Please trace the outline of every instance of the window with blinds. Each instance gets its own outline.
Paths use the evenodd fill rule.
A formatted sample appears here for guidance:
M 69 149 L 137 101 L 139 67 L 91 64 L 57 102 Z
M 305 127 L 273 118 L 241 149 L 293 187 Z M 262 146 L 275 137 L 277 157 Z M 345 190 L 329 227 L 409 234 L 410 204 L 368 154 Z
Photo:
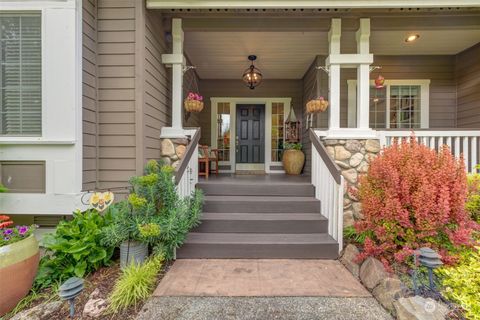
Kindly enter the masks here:
M 41 124 L 42 120 L 41 71 L 41 13 L 0 13 L 0 100 L 0 135 L 9 136 L 40 136 L 42 131 Z

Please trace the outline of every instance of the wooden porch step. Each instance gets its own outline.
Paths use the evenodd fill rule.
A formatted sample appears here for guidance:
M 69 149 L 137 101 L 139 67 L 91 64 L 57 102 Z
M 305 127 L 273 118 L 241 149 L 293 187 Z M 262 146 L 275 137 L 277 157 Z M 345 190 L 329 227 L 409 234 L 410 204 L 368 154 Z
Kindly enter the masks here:
M 198 233 L 194 232 L 189 234 L 185 243 L 177 252 L 177 259 L 190 259 L 194 258 L 203 259 L 256 259 L 260 258 L 267 259 L 336 259 L 338 256 L 338 244 L 330 235 L 323 233 L 295 234 L 276 234 L 254 233 Z
M 202 214 L 201 223 L 193 232 L 216 233 L 308 233 L 326 233 L 328 230 L 328 220 L 319 213 L 226 213 L 208 212 Z
M 205 195 L 227 195 L 250 196 L 294 196 L 313 197 L 315 190 L 312 184 L 308 182 L 302 183 L 296 183 L 278 182 L 274 184 L 246 183 L 237 183 L 233 182 L 229 183 L 221 183 L 201 182 L 197 184 L 198 188 L 202 189 Z
M 274 196 L 205 196 L 205 203 L 203 208 L 204 212 L 240 213 L 320 213 L 320 201 L 312 197 L 304 197 L 292 196 L 288 197 Z

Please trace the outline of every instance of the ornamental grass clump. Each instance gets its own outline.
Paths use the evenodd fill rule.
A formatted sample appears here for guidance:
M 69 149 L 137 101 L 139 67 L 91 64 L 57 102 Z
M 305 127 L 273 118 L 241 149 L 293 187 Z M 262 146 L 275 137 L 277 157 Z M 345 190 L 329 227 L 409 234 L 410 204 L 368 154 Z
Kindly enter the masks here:
M 393 263 L 402 266 L 409 262 L 414 250 L 425 246 L 438 250 L 444 263 L 449 264 L 455 262 L 461 249 L 472 244 L 472 233 L 479 227 L 470 217 L 465 208 L 467 193 L 467 182 L 463 159 L 454 159 L 448 147 L 444 147 L 438 152 L 419 144 L 414 137 L 400 142 L 384 149 L 382 153 L 373 160 L 366 175 L 360 178 L 359 194 L 364 218 L 355 224 L 356 231 L 360 233 L 368 231 L 359 260 L 371 256 L 379 258 L 387 267 Z
M 158 274 L 161 268 L 163 261 L 163 256 L 153 256 L 142 265 L 140 265 L 133 263 L 126 267 L 117 281 L 109 298 L 109 311 L 112 313 L 118 313 L 131 306 L 134 306 L 136 310 L 139 303 L 149 297 L 155 286 Z

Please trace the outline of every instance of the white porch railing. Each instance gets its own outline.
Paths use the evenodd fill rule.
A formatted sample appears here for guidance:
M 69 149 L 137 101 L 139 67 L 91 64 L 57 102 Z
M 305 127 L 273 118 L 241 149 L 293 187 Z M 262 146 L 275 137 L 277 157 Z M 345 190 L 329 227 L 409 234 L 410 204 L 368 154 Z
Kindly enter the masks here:
M 177 193 L 183 198 L 191 196 L 193 192 L 198 181 L 198 144 L 200 137 L 200 128 L 192 130 L 188 130 L 192 138 L 186 149 L 184 156 L 175 171 L 175 182 L 177 186 Z
M 328 154 L 323 144 L 313 129 L 310 129 L 310 138 L 312 145 L 312 172 L 311 176 L 312 182 L 315 188 L 315 195 L 316 199 L 320 200 L 321 212 L 328 220 L 328 233 L 339 243 L 339 251 L 343 250 L 343 207 L 344 185 L 344 178 L 341 174 L 340 168 L 335 164 Z
M 480 148 L 479 144 L 480 140 L 480 130 L 414 130 L 414 135 L 418 142 L 431 148 L 438 151 L 443 145 L 447 145 L 450 149 L 453 155 L 458 158 L 463 155 L 467 172 L 476 172 L 476 167 L 480 159 Z M 412 131 L 408 130 L 386 130 L 384 131 L 377 131 L 381 146 L 388 146 L 401 139 L 409 139 L 412 135 Z

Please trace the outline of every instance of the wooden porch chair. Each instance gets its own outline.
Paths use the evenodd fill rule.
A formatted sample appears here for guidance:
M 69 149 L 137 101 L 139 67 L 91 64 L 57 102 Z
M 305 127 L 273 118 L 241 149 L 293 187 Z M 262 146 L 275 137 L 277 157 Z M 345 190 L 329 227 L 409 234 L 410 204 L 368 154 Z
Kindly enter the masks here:
M 198 171 L 200 176 L 205 176 L 207 180 L 210 173 L 214 173 L 218 175 L 218 149 L 213 149 L 206 145 L 199 145 L 199 156 L 198 154 L 199 167 Z M 211 168 L 211 163 L 215 164 L 214 168 Z M 202 163 L 204 170 L 202 172 Z

